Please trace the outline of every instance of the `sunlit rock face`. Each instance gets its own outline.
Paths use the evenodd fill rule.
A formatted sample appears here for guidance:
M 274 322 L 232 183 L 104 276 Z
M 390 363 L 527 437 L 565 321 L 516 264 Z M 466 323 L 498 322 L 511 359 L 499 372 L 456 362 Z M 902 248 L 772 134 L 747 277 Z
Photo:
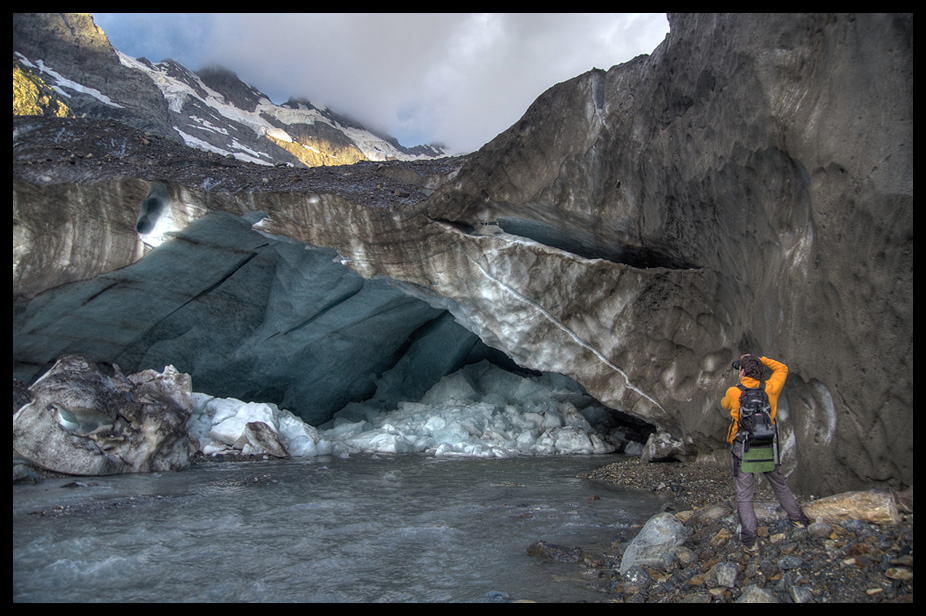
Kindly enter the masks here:
M 373 377 L 408 356 L 448 358 L 427 379 L 492 348 L 525 369 L 570 375 L 601 402 L 662 427 L 693 457 L 728 464 L 722 392 L 735 381 L 729 361 L 748 351 L 784 361 L 791 370 L 779 408 L 785 467 L 799 490 L 823 494 L 870 484 L 912 486 L 912 16 L 671 15 L 672 34 L 651 54 L 605 71 L 595 70 L 549 89 L 514 125 L 447 175 L 433 195 L 375 208 L 361 195 L 315 186 L 291 191 L 282 177 L 227 192 L 196 182 L 197 169 L 177 170 L 178 178 L 163 178 L 170 216 L 206 216 L 177 236 L 188 265 L 172 271 L 150 263 L 179 248 L 166 243 L 137 263 L 144 274 L 122 283 L 126 268 L 78 285 L 98 285 L 62 305 L 84 308 L 146 280 L 161 280 L 159 292 L 185 289 L 156 319 L 139 326 L 158 305 L 150 285 L 137 295 L 130 319 L 111 317 L 109 300 L 100 304 L 98 322 L 115 324 L 92 352 L 106 352 L 105 340 L 125 334 L 115 355 L 176 365 L 230 396 L 242 398 L 276 392 L 278 399 L 320 389 L 328 375 L 353 375 L 335 387 L 363 400 L 373 395 Z M 64 340 L 74 327 L 54 331 L 58 318 L 36 316 L 65 291 L 57 289 L 18 306 L 14 326 L 14 364 L 21 367 L 49 362 L 54 353 L 30 356 L 33 336 Z M 223 230 L 206 244 L 223 246 L 220 260 L 192 256 L 190 239 L 221 218 Z M 409 353 L 426 333 L 451 324 L 457 343 L 428 345 L 427 352 Z M 135 224 L 151 191 L 122 206 Z M 32 190 L 31 204 L 14 202 L 14 211 L 34 208 L 51 183 Z M 52 276 L 38 265 L 18 283 L 38 289 L 37 276 Z M 312 337 L 313 325 L 344 317 L 326 336 Z M 191 358 L 209 337 L 224 341 L 208 356 Z M 73 337 L 60 348 L 89 347 L 92 337 Z M 237 303 L 245 295 L 264 298 L 249 306 Z M 323 292 L 309 290 L 316 275 Z

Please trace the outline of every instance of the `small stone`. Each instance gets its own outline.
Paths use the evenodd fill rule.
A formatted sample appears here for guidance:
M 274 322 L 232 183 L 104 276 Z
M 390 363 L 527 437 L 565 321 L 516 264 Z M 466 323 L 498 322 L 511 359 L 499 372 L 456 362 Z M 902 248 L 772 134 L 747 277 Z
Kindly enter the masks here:
M 697 561 L 697 555 L 691 550 L 684 546 L 680 547 L 676 556 L 679 564 L 683 568 L 691 565 Z
M 797 548 L 797 545 L 793 543 L 784 543 L 780 548 L 780 553 L 784 555 L 789 555 L 794 553 Z
M 623 581 L 623 585 L 625 592 L 642 593 L 649 589 L 655 582 L 654 578 L 639 565 L 634 565 L 622 576 Z
M 912 568 L 913 566 L 913 555 L 904 555 L 897 558 L 891 559 L 890 562 L 891 565 L 897 565 Z
M 786 570 L 798 568 L 803 566 L 804 564 L 803 560 L 799 557 L 795 556 L 785 556 L 778 561 L 778 566 L 782 569 Z
M 702 574 L 691 577 L 687 582 L 690 586 L 703 586 L 706 580 L 707 574 Z
M 813 602 L 813 595 L 811 591 L 805 587 L 801 586 L 791 586 L 789 589 L 789 595 L 794 603 L 809 603 Z
M 726 528 L 722 528 L 710 539 L 710 545 L 713 547 L 721 547 L 727 544 L 731 538 L 730 532 Z
M 807 527 L 807 531 L 810 536 L 816 539 L 832 538 L 833 534 L 833 529 L 832 525 L 826 522 L 814 522 Z
M 723 562 L 716 565 L 712 570 L 718 586 L 729 588 L 734 587 L 739 572 L 739 568 L 736 564 L 729 562 Z
M 913 581 L 913 570 L 905 567 L 891 567 L 885 573 L 886 577 L 896 580 L 905 581 Z
M 705 522 L 713 522 L 721 519 L 730 514 L 733 511 L 728 506 L 721 504 L 708 506 L 695 512 L 693 518 L 698 521 Z
M 554 544 L 549 544 L 543 541 L 536 541 L 526 549 L 529 555 L 559 562 L 573 563 L 582 561 L 583 551 L 577 547 L 570 548 Z
M 736 603 L 781 603 L 775 595 L 768 591 L 755 585 L 750 585 L 744 589 Z

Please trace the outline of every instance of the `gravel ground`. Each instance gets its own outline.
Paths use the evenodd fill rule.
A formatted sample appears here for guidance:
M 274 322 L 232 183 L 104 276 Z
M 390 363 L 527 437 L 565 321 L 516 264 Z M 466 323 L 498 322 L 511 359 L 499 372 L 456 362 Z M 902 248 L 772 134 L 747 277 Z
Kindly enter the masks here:
M 633 536 L 617 537 L 609 554 L 586 554 L 581 566 L 588 583 L 603 592 L 603 601 L 626 602 L 828 602 L 913 603 L 913 513 L 902 514 L 902 523 L 896 526 L 880 526 L 853 519 L 839 524 L 815 523 L 806 528 L 792 528 L 782 511 L 760 520 L 758 553 L 747 554 L 739 541 L 731 472 L 678 462 L 644 463 L 636 458 L 602 467 L 584 476 L 628 488 L 653 490 L 669 497 L 666 510 L 684 521 L 689 534 L 674 567 L 667 572 L 645 568 L 622 578 L 618 572 L 620 558 Z M 761 481 L 756 496 L 756 503 L 775 503 L 771 492 Z
M 166 179 L 196 189 L 232 194 L 242 192 L 287 192 L 336 194 L 354 203 L 378 208 L 411 207 L 425 199 L 435 187 L 454 174 L 465 161 L 465 157 L 449 157 L 416 161 L 361 162 L 351 165 L 307 168 L 284 165 L 260 165 L 183 146 L 170 140 L 144 133 L 114 121 L 86 119 L 13 116 L 13 177 L 38 184 L 72 182 L 89 183 L 129 177 L 161 181 Z

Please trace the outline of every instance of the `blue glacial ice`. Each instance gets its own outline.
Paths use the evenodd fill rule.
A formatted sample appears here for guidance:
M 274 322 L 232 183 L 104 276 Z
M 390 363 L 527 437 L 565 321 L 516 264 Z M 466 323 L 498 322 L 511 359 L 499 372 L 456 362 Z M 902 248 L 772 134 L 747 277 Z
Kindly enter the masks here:
M 602 408 L 573 381 L 560 375 L 520 376 L 482 360 L 444 377 L 417 401 L 401 401 L 392 409 L 373 403 L 349 403 L 321 426 L 310 426 L 292 413 L 275 405 L 194 394 L 194 409 L 189 429 L 207 455 L 238 450 L 246 454 L 263 453 L 241 437 L 248 422 L 262 422 L 271 427 L 293 457 L 374 453 L 420 453 L 438 456 L 492 458 L 609 453 L 615 450 L 592 423 L 602 417 Z

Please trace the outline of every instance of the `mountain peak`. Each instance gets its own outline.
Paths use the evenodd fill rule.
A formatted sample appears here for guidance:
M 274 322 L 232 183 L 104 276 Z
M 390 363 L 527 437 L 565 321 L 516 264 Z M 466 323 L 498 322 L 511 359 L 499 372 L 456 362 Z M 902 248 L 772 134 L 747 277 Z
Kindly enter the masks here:
M 393 138 L 373 133 L 354 120 L 305 100 L 293 99 L 283 106 L 275 105 L 268 97 L 223 66 L 212 65 L 195 72 L 172 60 L 153 63 L 144 58 L 132 58 L 115 50 L 89 14 L 14 14 L 14 62 L 63 95 L 74 115 L 117 120 L 136 128 L 157 134 L 192 147 L 267 166 L 282 163 L 318 166 L 351 164 L 359 161 L 412 160 L 446 155 L 431 145 L 405 149 Z M 18 107 L 24 109 L 37 109 L 36 105 Z
M 247 111 L 253 112 L 262 101 L 270 100 L 267 96 L 243 81 L 233 71 L 217 65 L 203 68 L 195 73 L 206 86 L 224 96 L 227 102 Z
M 47 53 L 49 48 L 43 44 L 55 40 L 62 45 L 70 46 L 71 50 L 85 53 L 89 51 L 113 55 L 114 51 L 105 32 L 94 23 L 91 13 L 13 13 L 14 50 L 18 49 L 25 53 L 29 50 L 39 48 Z

